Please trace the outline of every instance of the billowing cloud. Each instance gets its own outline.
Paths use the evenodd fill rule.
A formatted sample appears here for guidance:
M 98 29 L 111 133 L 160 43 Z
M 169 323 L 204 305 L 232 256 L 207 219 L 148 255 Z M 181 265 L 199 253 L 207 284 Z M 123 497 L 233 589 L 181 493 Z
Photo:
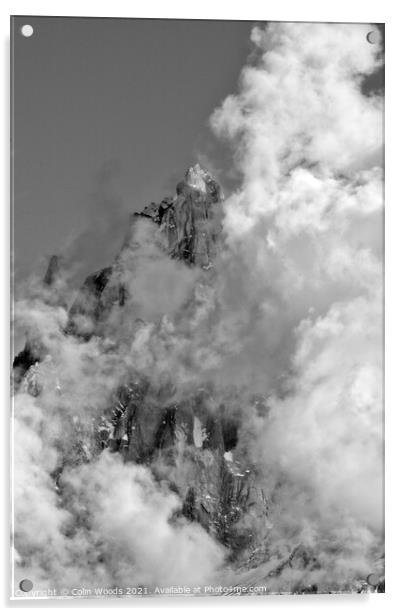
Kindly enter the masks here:
M 325 577 L 333 583 L 345 580 L 352 571 L 367 574 L 380 553 L 383 525 L 382 334 L 382 230 L 383 226 L 382 157 L 382 99 L 361 94 L 361 79 L 379 66 L 375 48 L 365 42 L 370 25 L 274 24 L 254 29 L 251 36 L 256 48 L 254 62 L 243 70 L 238 94 L 229 96 L 210 119 L 214 130 L 232 145 L 241 186 L 225 203 L 225 231 L 236 269 L 246 281 L 248 298 L 257 296 L 261 321 L 246 357 L 253 377 L 265 370 L 269 409 L 267 418 L 253 414 L 243 434 L 248 452 L 261 469 L 270 493 L 276 495 L 272 515 L 271 548 L 287 545 L 289 552 L 298 543 L 312 546 L 321 567 L 308 577 L 316 581 Z M 284 368 L 284 385 L 280 389 L 271 379 L 277 365 Z M 282 588 L 289 583 L 283 572 Z

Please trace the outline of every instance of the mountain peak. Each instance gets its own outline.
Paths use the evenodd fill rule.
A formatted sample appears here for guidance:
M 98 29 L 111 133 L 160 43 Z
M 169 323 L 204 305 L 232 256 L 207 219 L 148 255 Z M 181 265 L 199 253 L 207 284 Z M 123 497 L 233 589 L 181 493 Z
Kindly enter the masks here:
M 195 165 L 188 168 L 185 174 L 185 182 L 191 187 L 201 191 L 202 192 L 207 192 L 207 183 L 212 179 L 208 171 L 203 169 L 197 162 Z
M 220 186 L 210 173 L 209 171 L 201 167 L 199 163 L 197 163 L 193 166 L 189 167 L 185 173 L 184 178 L 177 185 L 176 189 L 177 195 L 192 195 L 194 190 L 202 199 L 202 195 L 209 201 L 216 203 L 224 198 Z

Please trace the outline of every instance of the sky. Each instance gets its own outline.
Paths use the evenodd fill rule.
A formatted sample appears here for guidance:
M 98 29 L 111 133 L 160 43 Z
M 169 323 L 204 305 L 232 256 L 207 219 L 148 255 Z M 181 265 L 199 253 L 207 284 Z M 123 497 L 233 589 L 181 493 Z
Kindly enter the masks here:
M 25 279 L 33 271 L 43 271 L 45 261 L 51 254 L 72 251 L 85 266 L 82 275 L 109 264 L 121 244 L 130 212 L 140 210 L 151 201 L 174 193 L 175 185 L 189 166 L 213 150 L 214 163 L 218 165 L 219 156 L 208 125 L 209 117 L 227 95 L 236 91 L 239 74 L 249 55 L 252 22 L 40 17 L 18 16 L 12 20 L 13 93 L 14 241 L 14 272 L 16 281 Z M 368 78 L 367 87 L 374 90 L 383 81 L 382 74 Z M 28 38 L 21 36 L 20 28 L 27 23 L 33 26 L 33 35 Z M 231 163 L 225 161 L 221 179 L 226 176 Z
M 42 257 L 58 252 L 70 235 L 81 232 L 95 218 L 116 209 L 115 235 L 109 248 L 106 236 L 97 238 L 102 247 L 99 266 L 106 265 L 124 234 L 129 212 L 139 210 L 152 201 L 174 193 L 175 186 L 187 168 L 197 160 L 212 111 L 236 85 L 238 76 L 249 52 L 249 35 L 253 23 L 244 22 L 28 17 L 16 17 L 12 23 L 13 36 L 14 188 L 14 250 L 16 279 L 24 277 L 32 271 Z M 27 23 L 33 25 L 34 33 L 28 38 L 21 36 L 20 27 Z

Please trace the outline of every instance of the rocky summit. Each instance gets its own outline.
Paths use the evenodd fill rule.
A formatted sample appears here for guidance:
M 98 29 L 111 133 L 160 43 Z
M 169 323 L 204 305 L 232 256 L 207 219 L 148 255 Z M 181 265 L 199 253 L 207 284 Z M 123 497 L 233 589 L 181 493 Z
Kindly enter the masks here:
M 209 173 L 196 164 L 188 169 L 183 180 L 177 184 L 175 197 L 165 197 L 160 203 L 152 202 L 140 212 L 131 214 L 129 227 L 120 252 L 113 265 L 92 274 L 87 277 L 69 311 L 68 332 L 90 337 L 107 316 L 113 304 L 124 305 L 129 291 L 125 275 L 128 260 L 139 262 L 141 245 L 137 239 L 138 225 L 148 222 L 158 227 L 156 251 L 159 247 L 172 258 L 206 271 L 212 268 L 218 247 L 221 228 L 221 208 L 222 192 L 218 184 Z
M 162 380 L 155 386 L 147 376 L 136 371 L 117 387 L 109 404 L 99 410 L 98 419 L 85 427 L 76 424 L 72 427 L 74 446 L 60 445 L 63 455 L 54 480 L 59 490 L 59 479 L 65 466 L 85 463 L 106 448 L 128 462 L 144 465 L 151 469 L 156 479 L 167 483 L 170 489 L 180 497 L 183 507 L 177 514 L 200 524 L 222 544 L 228 547 L 233 559 L 244 551 L 258 548 L 258 529 L 261 520 L 268 516 L 267 496 L 256 486 L 254 470 L 233 459 L 232 453 L 237 443 L 238 424 L 224 406 L 216 403 L 212 384 L 208 383 L 179 397 L 171 382 Z M 177 184 L 175 196 L 165 198 L 159 203 L 151 203 L 140 212 L 132 214 L 128 231 L 119 254 L 111 265 L 88 276 L 68 310 L 68 320 L 64 334 L 88 342 L 93 335 L 104 337 L 111 310 L 116 316 L 129 299 L 130 290 L 126 278 L 126 259 L 136 260 L 144 241 L 137 237 L 139 225 L 151 225 L 151 238 L 157 237 L 154 249 L 190 268 L 199 269 L 205 276 L 210 275 L 220 242 L 222 190 L 214 178 L 197 164 L 187 170 L 183 180 Z M 28 340 L 25 347 L 14 359 L 15 382 L 17 387 L 24 387 L 33 396 L 40 395 L 41 385 L 36 377 L 38 364 L 47 356 L 41 342 Z M 43 281 L 45 288 L 53 285 L 58 273 L 58 258 L 52 257 Z

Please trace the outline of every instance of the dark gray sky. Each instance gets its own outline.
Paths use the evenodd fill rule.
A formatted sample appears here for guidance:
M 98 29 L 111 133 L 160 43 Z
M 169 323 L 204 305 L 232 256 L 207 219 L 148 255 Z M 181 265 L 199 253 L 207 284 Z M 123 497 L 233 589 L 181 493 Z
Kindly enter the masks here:
M 63 252 L 68 236 L 79 235 L 71 249 L 77 260 L 83 263 L 82 275 L 109 264 L 122 241 L 130 212 L 141 209 L 148 203 L 173 193 L 186 168 L 197 160 L 200 152 L 206 153 L 212 142 L 206 125 L 211 112 L 228 94 L 235 91 L 238 77 L 250 51 L 249 38 L 252 22 L 33 17 L 19 17 L 12 19 L 14 96 L 13 100 L 14 124 L 14 251 L 16 280 L 22 280 L 33 270 L 44 271 L 45 264 L 39 261 L 50 254 Z M 383 73 L 367 79 L 366 92 L 382 87 Z M 25 38 L 20 33 L 21 26 L 28 23 L 34 27 L 33 37 Z
M 59 251 L 68 236 L 85 228 L 89 220 L 93 220 L 92 237 L 82 236 L 77 253 L 84 259 L 85 244 L 90 253 L 88 267 L 98 267 L 93 261 L 100 257 L 99 267 L 108 262 L 121 240 L 129 212 L 141 209 L 149 202 L 170 194 L 188 166 L 196 160 L 207 130 L 207 121 L 212 111 L 228 93 L 234 91 L 240 70 L 249 52 L 250 22 L 195 21 L 32 17 L 23 16 L 13 19 L 14 97 L 14 249 L 16 278 L 25 277 L 43 256 Z M 114 222 L 114 235 L 104 236 L 95 219 L 106 216 Z M 24 38 L 19 29 L 27 23 L 34 27 L 33 37 Z

